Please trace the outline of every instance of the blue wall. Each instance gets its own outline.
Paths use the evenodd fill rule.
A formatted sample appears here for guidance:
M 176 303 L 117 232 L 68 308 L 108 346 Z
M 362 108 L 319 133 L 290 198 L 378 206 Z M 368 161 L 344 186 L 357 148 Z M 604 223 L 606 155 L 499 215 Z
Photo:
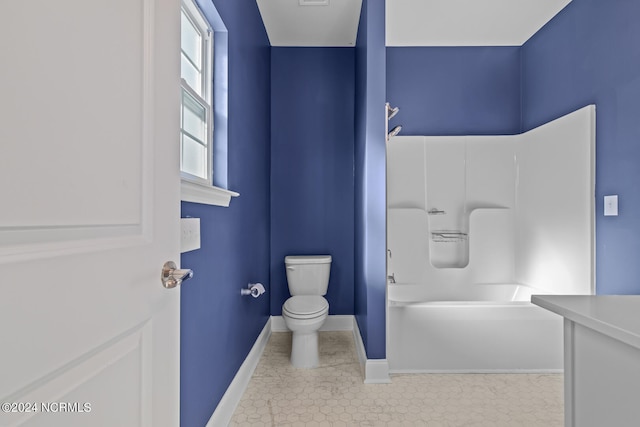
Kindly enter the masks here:
M 596 159 L 596 285 L 598 294 L 640 294 L 640 238 L 640 224 L 638 220 L 640 208 L 640 193 L 637 188 L 640 181 L 640 45 L 640 26 L 637 21 L 640 14 L 640 2 L 629 0 L 602 1 L 598 0 L 574 0 L 522 47 L 522 89 L 523 127 L 529 129 L 591 103 L 596 103 L 597 154 Z M 603 195 L 618 194 L 620 198 L 619 217 L 603 217 Z
M 181 425 L 205 425 L 270 314 L 280 314 L 281 305 L 288 295 L 282 258 L 289 253 L 331 253 L 334 257 L 329 295 L 332 315 L 355 313 L 369 359 L 385 358 L 385 170 L 384 103 L 387 99 L 402 110 L 390 125 L 403 124 L 403 134 L 508 134 L 526 130 L 591 103 L 597 103 L 597 284 L 599 293 L 640 293 L 640 264 L 634 261 L 640 256 L 640 223 L 632 217 L 640 204 L 634 182 L 640 182 L 640 119 L 640 35 L 634 17 L 640 15 L 640 3 L 631 1 L 575 0 L 522 48 L 384 48 L 384 2 L 364 0 L 356 49 L 322 48 L 270 48 L 254 0 L 213 0 L 229 29 L 229 188 L 241 192 L 228 209 L 183 203 L 182 214 L 202 218 L 202 250 L 183 254 L 182 265 L 195 269 L 197 276 L 182 288 Z M 253 280 L 266 284 L 269 298 L 240 298 L 238 289 Z M 602 217 L 602 195 L 621 195 L 620 217 Z
M 401 135 L 454 135 L 477 134 L 519 134 L 521 117 L 520 104 L 520 47 L 391 47 L 386 49 L 386 79 L 387 99 L 393 107 L 400 107 L 400 112 L 391 120 L 390 128 L 398 124 L 403 126 Z
M 355 315 L 365 347 L 368 359 L 384 359 L 386 355 L 386 324 L 385 320 L 386 298 L 386 184 L 385 107 L 385 2 L 376 0 L 363 0 L 356 45 L 355 183 Z
M 256 299 L 240 296 L 240 288 L 251 282 L 260 281 L 269 289 L 270 191 L 269 183 L 270 171 L 270 46 L 256 4 L 254 0 L 215 0 L 215 4 L 228 29 L 229 48 L 228 184 L 230 189 L 240 193 L 240 197 L 233 199 L 229 208 L 216 207 L 190 203 L 182 203 L 182 216 L 201 217 L 201 249 L 183 254 L 180 264 L 194 270 L 195 276 L 181 288 L 181 426 L 201 426 L 205 425 L 269 317 L 269 297 Z M 200 0 L 205 13 L 212 7 L 208 0 Z
M 354 300 L 354 106 L 355 89 L 354 48 L 277 48 L 273 47 L 271 57 L 272 96 L 271 110 L 271 315 L 280 315 L 282 305 L 289 296 L 285 272 L 284 257 L 290 255 L 330 254 L 333 258 L 327 299 L 330 306 L 330 314 L 353 314 Z

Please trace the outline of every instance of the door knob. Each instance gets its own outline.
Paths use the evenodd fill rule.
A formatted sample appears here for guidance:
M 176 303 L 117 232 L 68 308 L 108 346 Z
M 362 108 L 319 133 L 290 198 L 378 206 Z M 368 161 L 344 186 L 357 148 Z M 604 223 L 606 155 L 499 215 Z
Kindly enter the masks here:
M 189 269 L 178 269 L 174 261 L 167 261 L 163 266 L 162 271 L 161 280 L 164 287 L 168 289 L 173 288 L 181 284 L 185 280 L 187 280 L 193 277 L 193 271 Z

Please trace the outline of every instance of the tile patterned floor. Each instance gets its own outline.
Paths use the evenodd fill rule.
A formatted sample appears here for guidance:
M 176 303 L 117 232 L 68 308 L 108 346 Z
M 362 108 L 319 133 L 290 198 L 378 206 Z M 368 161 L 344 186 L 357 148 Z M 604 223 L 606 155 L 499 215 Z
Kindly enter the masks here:
M 231 426 L 302 426 L 433 426 L 550 427 L 563 425 L 563 375 L 551 374 L 426 374 L 393 375 L 391 384 L 363 384 L 354 344 L 352 332 L 320 332 L 320 367 L 312 370 L 295 369 L 289 363 L 291 333 L 273 333 L 246 391 L 231 421 Z

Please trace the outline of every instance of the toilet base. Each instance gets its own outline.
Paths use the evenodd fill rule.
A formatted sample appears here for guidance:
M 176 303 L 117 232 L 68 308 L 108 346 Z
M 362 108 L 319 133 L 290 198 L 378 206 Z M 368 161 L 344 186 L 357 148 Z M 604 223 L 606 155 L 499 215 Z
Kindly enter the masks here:
M 292 336 L 292 348 L 290 361 L 293 366 L 297 368 L 303 368 L 307 369 L 312 368 L 316 368 L 319 364 L 318 333 L 317 331 L 309 333 L 293 331 Z

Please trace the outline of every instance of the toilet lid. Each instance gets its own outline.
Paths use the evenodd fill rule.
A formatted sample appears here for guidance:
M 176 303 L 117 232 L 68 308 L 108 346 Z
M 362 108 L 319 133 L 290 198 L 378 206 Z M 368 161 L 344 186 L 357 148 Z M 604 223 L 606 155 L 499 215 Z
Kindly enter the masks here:
M 328 302 L 321 296 L 311 295 L 309 296 L 306 295 L 302 296 L 293 296 L 286 300 L 283 306 L 283 310 L 293 315 L 302 316 L 311 316 L 316 315 L 328 309 Z

